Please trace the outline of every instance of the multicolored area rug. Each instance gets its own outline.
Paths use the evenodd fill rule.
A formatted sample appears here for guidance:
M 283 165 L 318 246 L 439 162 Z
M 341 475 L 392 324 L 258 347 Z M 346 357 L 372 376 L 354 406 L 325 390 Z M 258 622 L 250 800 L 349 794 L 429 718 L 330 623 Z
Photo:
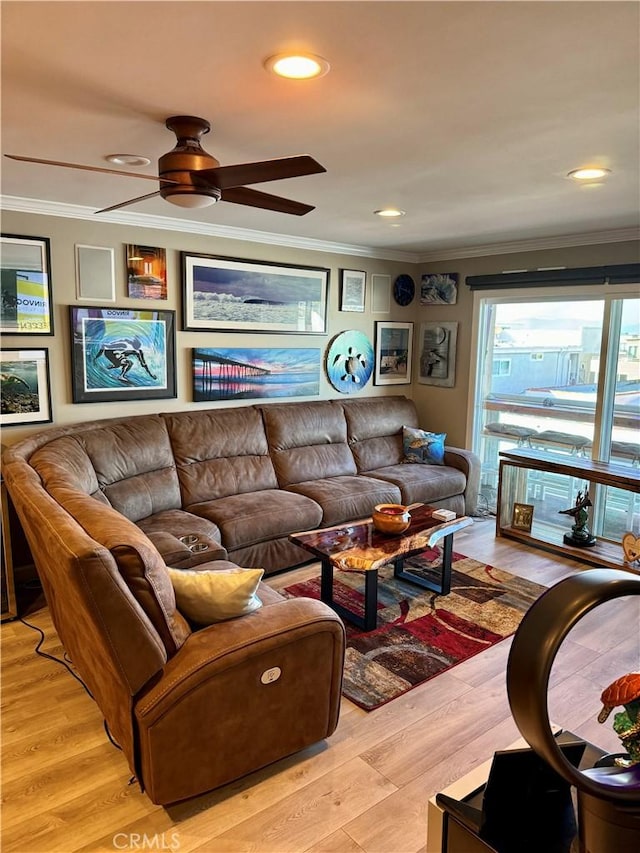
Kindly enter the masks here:
M 451 594 L 443 596 L 393 577 L 393 567 L 389 565 L 379 569 L 378 628 L 364 633 L 346 621 L 347 641 L 343 693 L 350 700 L 366 710 L 373 710 L 461 662 L 481 652 L 514 633 L 527 610 L 546 588 L 540 585 L 464 556 L 453 553 Z M 364 598 L 363 573 L 336 571 L 334 581 L 335 601 L 362 614 Z M 405 568 L 436 581 L 439 573 L 432 568 L 440 564 L 440 553 L 434 548 L 406 561 Z M 286 596 L 320 598 L 320 576 L 285 588 Z

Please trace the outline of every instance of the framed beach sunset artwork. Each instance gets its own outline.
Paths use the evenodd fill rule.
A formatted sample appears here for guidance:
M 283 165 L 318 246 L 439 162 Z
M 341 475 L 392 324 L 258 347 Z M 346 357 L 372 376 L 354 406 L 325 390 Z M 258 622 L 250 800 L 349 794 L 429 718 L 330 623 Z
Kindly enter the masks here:
M 193 402 L 306 396 L 315 396 L 319 395 L 321 362 L 321 352 L 319 348 L 192 348 Z

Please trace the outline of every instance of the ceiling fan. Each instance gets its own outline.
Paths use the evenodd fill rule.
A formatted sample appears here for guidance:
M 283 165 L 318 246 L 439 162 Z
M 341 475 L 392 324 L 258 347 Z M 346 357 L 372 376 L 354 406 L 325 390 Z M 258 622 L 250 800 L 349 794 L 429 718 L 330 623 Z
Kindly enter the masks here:
M 174 132 L 178 141 L 173 150 L 163 155 L 158 162 L 159 177 L 112 169 L 6 154 L 8 159 L 160 181 L 160 190 L 96 211 L 103 214 L 159 195 L 171 203 L 186 208 L 203 207 L 223 201 L 301 216 L 313 210 L 313 206 L 249 188 L 245 184 L 253 184 L 325 172 L 325 168 L 308 155 L 302 155 L 228 166 L 223 166 L 201 147 L 201 137 L 210 131 L 210 123 L 205 119 L 192 116 L 172 116 L 165 121 L 166 127 Z

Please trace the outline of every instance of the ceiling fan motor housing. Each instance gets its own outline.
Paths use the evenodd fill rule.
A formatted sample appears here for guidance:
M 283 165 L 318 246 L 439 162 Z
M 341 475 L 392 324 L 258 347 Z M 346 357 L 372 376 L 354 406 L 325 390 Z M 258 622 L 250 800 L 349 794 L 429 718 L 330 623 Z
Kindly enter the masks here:
M 190 116 L 175 116 L 166 119 L 166 126 L 176 134 L 177 143 L 173 150 L 163 155 L 158 162 L 158 173 L 160 177 L 160 196 L 166 199 L 175 201 L 175 196 L 188 195 L 204 196 L 215 201 L 220 201 L 222 190 L 203 181 L 198 183 L 198 172 L 220 166 L 219 161 L 203 149 L 200 142 L 201 137 L 210 131 L 210 124 L 206 119 Z M 163 178 L 179 183 L 163 183 Z

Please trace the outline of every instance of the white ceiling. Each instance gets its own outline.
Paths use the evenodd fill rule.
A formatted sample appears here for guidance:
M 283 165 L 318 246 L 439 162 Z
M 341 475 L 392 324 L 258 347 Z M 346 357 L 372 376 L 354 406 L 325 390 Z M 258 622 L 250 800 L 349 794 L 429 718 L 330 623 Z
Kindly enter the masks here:
M 164 126 L 165 117 L 186 113 L 210 119 L 214 130 L 204 139 L 206 149 L 225 165 L 308 152 L 326 167 L 328 173 L 259 185 L 259 189 L 317 205 L 306 217 L 296 217 L 225 203 L 199 211 L 183 211 L 157 197 L 126 211 L 391 251 L 426 253 L 509 242 L 633 228 L 638 224 L 640 201 L 639 3 L 635 2 L 287 2 L 114 2 L 2 2 L 2 152 L 108 167 L 103 157 L 114 152 L 137 153 L 152 159 L 145 171 L 153 175 L 157 158 L 172 148 L 176 138 Z M 2 195 L 101 208 L 154 190 L 151 182 L 2 160 Z M 289 49 L 306 49 L 328 58 L 332 71 L 316 81 L 286 81 L 269 75 L 261 65 L 266 56 Z M 580 187 L 565 177 L 569 169 L 596 162 L 613 170 L 606 183 Z M 372 210 L 389 205 L 402 207 L 407 215 L 394 225 L 373 215 Z

